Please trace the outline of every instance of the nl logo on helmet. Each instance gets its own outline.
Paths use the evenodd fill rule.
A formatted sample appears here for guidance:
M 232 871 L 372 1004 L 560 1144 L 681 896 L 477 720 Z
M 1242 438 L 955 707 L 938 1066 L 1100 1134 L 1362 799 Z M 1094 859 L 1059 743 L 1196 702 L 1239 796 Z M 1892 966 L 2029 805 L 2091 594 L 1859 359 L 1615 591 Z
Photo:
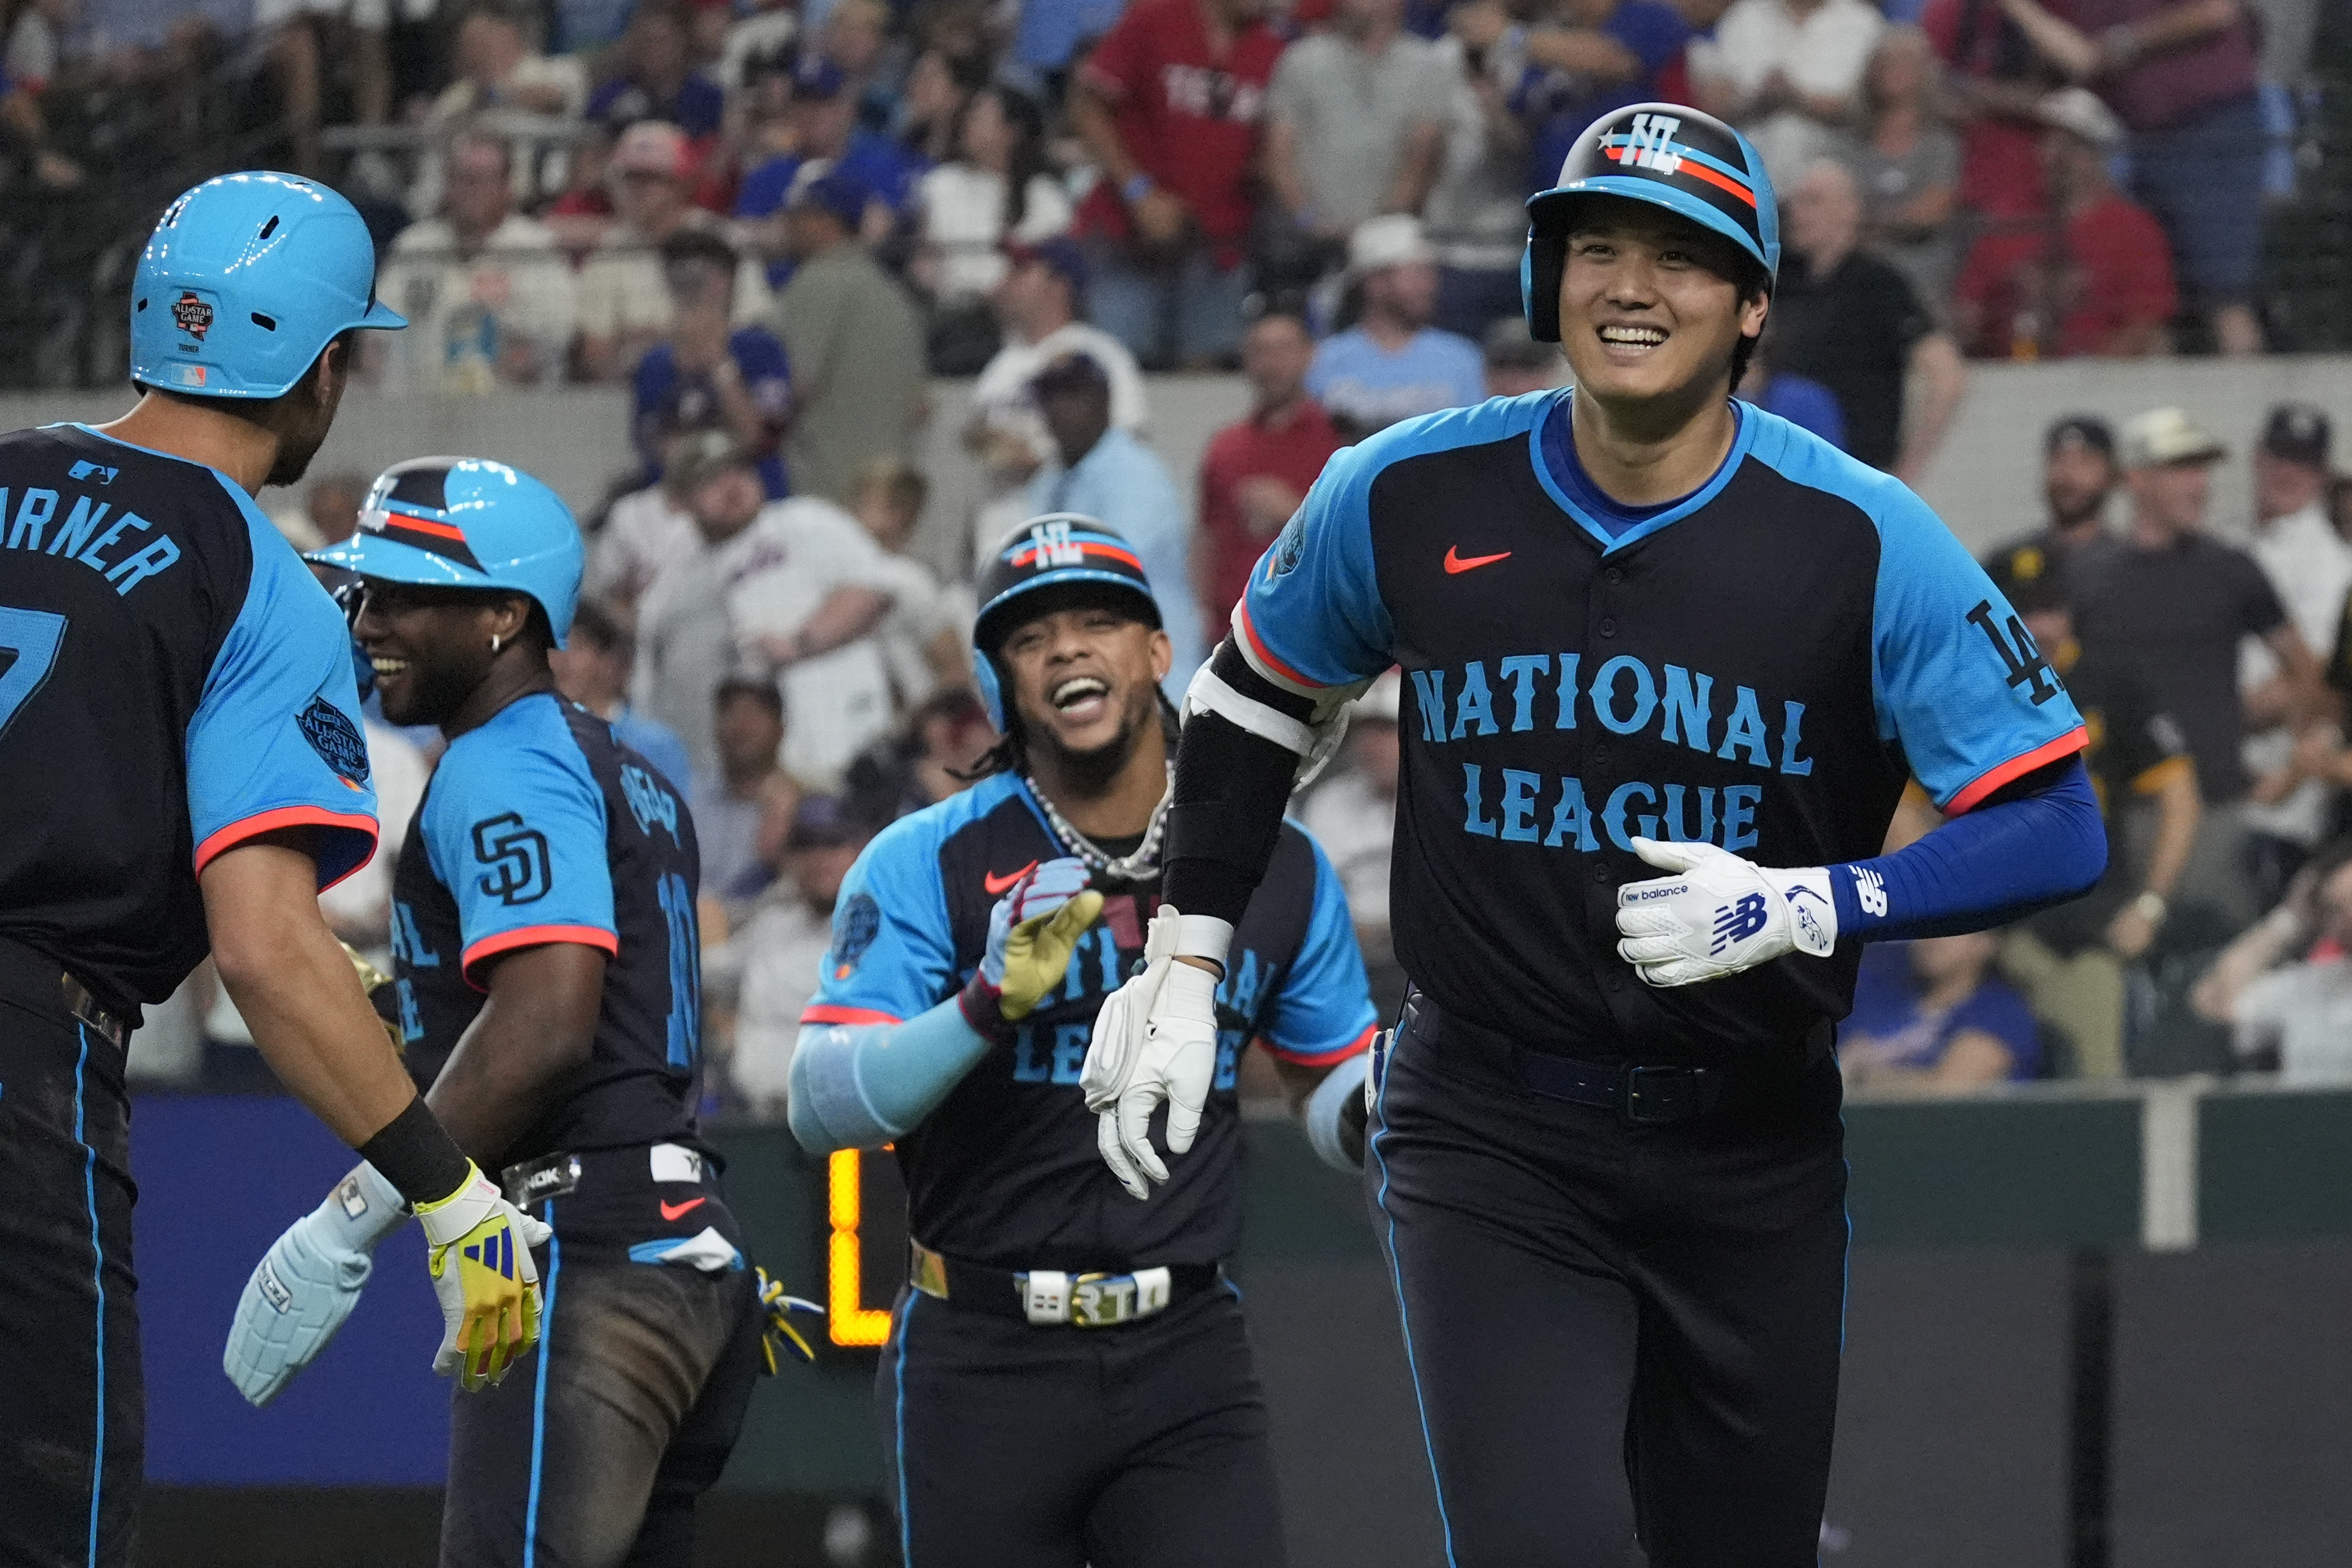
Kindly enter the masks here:
M 1684 152 L 1671 140 L 1681 122 L 1679 118 L 1641 112 L 1634 116 L 1622 143 L 1609 152 L 1621 164 L 1654 170 L 1669 176 L 1680 172 Z
M 1032 528 L 1030 536 L 1035 567 L 1040 570 L 1055 568 L 1084 566 L 1085 552 L 1082 545 L 1072 539 L 1070 524 L 1062 522 L 1044 525 Z

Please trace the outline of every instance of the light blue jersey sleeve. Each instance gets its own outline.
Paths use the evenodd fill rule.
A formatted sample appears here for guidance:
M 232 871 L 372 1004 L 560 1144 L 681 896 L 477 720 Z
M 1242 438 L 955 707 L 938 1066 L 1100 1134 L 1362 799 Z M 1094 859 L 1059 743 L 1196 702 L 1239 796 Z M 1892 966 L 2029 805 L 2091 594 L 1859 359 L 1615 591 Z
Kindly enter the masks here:
M 452 894 L 458 909 L 464 972 L 478 988 L 477 966 L 513 948 L 569 942 L 615 954 L 619 948 L 604 797 L 554 696 L 541 694 L 521 699 L 453 742 L 430 781 L 422 822 L 430 869 Z
M 341 612 L 286 541 L 243 494 L 222 481 L 244 513 L 251 539 L 252 569 L 243 603 L 212 664 L 184 740 L 188 808 L 199 873 L 219 854 L 257 836 L 289 828 L 310 828 L 322 890 L 361 868 L 374 853 L 379 831 L 347 626 Z
M 801 1017 L 804 1024 L 892 1024 L 913 1019 L 956 994 L 963 980 L 955 965 L 950 918 L 937 858 L 937 830 L 924 812 L 896 821 L 866 846 L 843 882 L 835 907 L 832 946 L 824 958 L 818 989 Z
M 1337 873 L 1311 836 L 1316 883 L 1307 935 L 1260 1035 L 1276 1058 L 1307 1067 L 1329 1067 L 1367 1049 L 1379 1024 L 1361 954 Z

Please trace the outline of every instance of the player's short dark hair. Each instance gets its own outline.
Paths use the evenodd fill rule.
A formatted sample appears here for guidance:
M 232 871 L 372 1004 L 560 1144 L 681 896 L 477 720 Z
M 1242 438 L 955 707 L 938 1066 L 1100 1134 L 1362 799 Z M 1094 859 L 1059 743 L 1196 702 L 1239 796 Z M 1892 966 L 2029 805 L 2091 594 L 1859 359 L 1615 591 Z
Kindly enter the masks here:
M 593 601 L 583 600 L 576 606 L 570 634 L 572 640 L 584 639 L 602 653 L 626 652 L 633 646 L 633 640 L 615 616 Z
M 738 674 L 722 679 L 713 690 L 713 711 L 722 709 L 730 702 L 739 698 L 751 700 L 769 709 L 781 723 L 783 717 L 783 704 L 781 692 L 773 682 L 745 674 Z
M 1743 254 L 1744 276 L 1732 279 L 1738 291 L 1738 300 L 1742 307 L 1760 297 L 1769 297 L 1771 292 L 1771 279 L 1763 267 Z M 1742 382 L 1761 341 L 1761 333 L 1756 336 L 1743 334 L 1733 350 L 1730 364 L 1730 386 L 1735 392 Z

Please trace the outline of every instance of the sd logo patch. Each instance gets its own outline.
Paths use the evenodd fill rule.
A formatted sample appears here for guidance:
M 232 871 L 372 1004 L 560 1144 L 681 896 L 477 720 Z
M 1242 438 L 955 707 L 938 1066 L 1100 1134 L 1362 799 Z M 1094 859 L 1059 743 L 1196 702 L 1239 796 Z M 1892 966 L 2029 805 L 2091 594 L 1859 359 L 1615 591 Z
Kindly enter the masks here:
M 297 718 L 298 727 L 310 745 L 339 777 L 355 784 L 366 784 L 370 776 L 369 760 L 363 736 L 352 720 L 323 696 L 315 696 Z

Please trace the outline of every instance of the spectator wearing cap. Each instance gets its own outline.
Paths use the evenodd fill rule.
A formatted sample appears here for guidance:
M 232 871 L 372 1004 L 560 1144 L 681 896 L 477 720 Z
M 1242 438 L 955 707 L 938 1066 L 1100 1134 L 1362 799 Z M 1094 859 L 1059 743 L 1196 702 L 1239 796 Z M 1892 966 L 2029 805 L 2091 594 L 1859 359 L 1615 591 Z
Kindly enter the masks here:
M 618 218 L 581 268 L 578 291 L 579 366 L 583 380 L 615 382 L 632 374 L 642 356 L 670 330 L 673 304 L 660 254 L 662 244 L 684 230 L 717 228 L 719 219 L 692 204 L 689 194 L 692 160 L 684 131 L 666 123 L 643 120 L 623 133 L 610 161 L 607 180 Z M 731 309 L 737 322 L 757 319 L 769 301 L 756 266 L 742 266 Z
M 2006 584 L 2011 607 L 2084 717 L 2086 737 L 2083 761 L 2091 777 L 2113 851 L 2099 884 L 2081 899 L 2032 915 L 2013 927 L 2002 946 L 2002 967 L 2011 979 L 2026 989 L 2037 1014 L 2059 1027 L 2072 1051 L 2066 1076 L 2113 1079 L 2125 1071 L 2126 967 L 2148 952 L 2167 917 L 2196 842 L 2202 806 L 2194 767 L 2181 727 L 2132 666 L 2107 653 L 2085 652 L 2077 641 L 2062 577 L 2043 570 Z M 2153 820 L 2148 832 L 2131 831 L 2143 813 Z
M 1316 348 L 1304 321 L 1295 315 L 1270 312 L 1251 324 L 1243 344 L 1243 372 L 1252 391 L 1249 416 L 1215 433 L 1205 449 L 1200 470 L 1200 532 L 1193 557 L 1204 627 L 1223 628 L 1258 559 L 1300 505 L 1341 440 L 1328 417 L 1306 389 L 1306 376 Z
M 2245 552 L 2213 539 L 2205 530 L 2210 470 L 2226 450 L 2178 408 L 2159 408 L 2135 417 L 2121 434 L 2131 511 L 2125 544 L 2071 588 L 2075 628 L 2085 649 L 2136 670 L 2157 705 L 2174 716 L 2183 731 L 2208 808 L 2186 883 L 2225 918 L 2240 925 L 2258 913 L 2244 862 L 2242 803 L 2251 782 L 2241 758 L 2250 711 L 2239 685 L 2239 645 L 2245 637 L 2259 638 L 2277 655 L 2283 674 L 2251 716 L 2258 727 L 2306 710 L 2318 695 L 2318 666 L 2260 566 Z
M 1122 431 L 1139 432 L 1148 420 L 1147 386 L 1132 355 L 1118 338 L 1081 319 L 1088 281 L 1087 256 L 1076 241 L 1059 235 L 1032 245 L 1008 245 L 1006 271 L 992 293 L 991 305 L 1002 328 L 1003 344 L 982 369 L 971 388 L 963 444 L 980 458 L 1000 491 L 1024 486 L 1055 450 L 1030 390 L 1035 375 L 1047 364 L 1069 353 L 1084 353 L 1102 367 L 1111 382 L 1111 423 Z M 980 528 L 974 542 L 984 562 L 1003 528 Z M 1022 519 L 1007 517 L 1003 528 Z
M 2006 593 L 2023 592 L 2022 585 L 2048 580 L 2063 600 L 2072 593 L 2072 584 L 2095 571 L 2100 562 L 2124 547 L 2105 528 L 2106 507 L 2121 478 L 2114 433 L 2105 421 L 2093 414 L 2072 414 L 2053 422 L 2045 432 L 2042 489 L 2048 519 L 2041 528 L 1997 547 L 1983 559 L 1987 572 Z
M 2327 413 L 2310 403 L 2288 402 L 2270 410 L 2253 456 L 2255 517 L 2248 550 L 2263 570 L 2303 641 L 2318 653 L 2333 651 L 2352 581 L 2352 549 L 2336 533 L 2328 509 L 2331 429 Z M 2275 901 L 2331 826 L 2334 783 L 2308 768 L 2313 756 L 2340 744 L 2335 726 L 2313 722 L 2299 751 L 2297 727 L 2279 723 L 2249 737 L 2242 759 L 2256 779 L 2244 813 L 2257 897 L 2266 904 Z M 2239 680 L 2251 709 L 2274 707 L 2263 695 L 2279 674 L 2279 664 L 2267 648 L 2252 643 L 2243 645 Z
M 1917 486 L 1938 446 L 1965 390 L 1966 371 L 1958 349 L 1898 270 L 1861 248 L 1863 201 L 1852 169 L 1833 158 L 1811 162 L 1781 198 L 1781 232 L 1787 247 L 1772 304 L 1776 365 L 1829 387 L 1841 403 L 1852 455 Z M 1906 405 L 1906 391 L 1914 389 L 1916 402 Z
M 847 179 L 867 193 L 852 229 L 868 242 L 879 241 L 910 205 L 922 163 L 887 136 L 860 125 L 851 79 L 839 65 L 819 54 L 803 55 L 793 72 L 789 115 L 789 147 L 749 167 L 738 190 L 734 210 L 740 219 L 771 219 L 784 212 L 798 190 L 812 179 L 827 172 Z M 781 288 L 790 275 L 789 242 L 778 246 L 788 255 L 771 267 L 771 287 Z
M 792 382 L 784 348 L 766 327 L 754 323 L 730 328 L 740 258 L 723 238 L 702 229 L 688 228 L 665 239 L 658 254 L 674 309 L 668 336 L 646 351 L 633 376 L 632 433 L 645 465 L 644 484 L 659 483 L 667 447 L 677 436 L 703 429 L 724 429 L 739 444 L 759 455 L 762 482 L 769 498 L 782 498 L 790 489 L 779 445 L 792 411 Z
M 563 648 L 550 652 L 549 660 L 561 695 L 608 722 L 615 737 L 651 762 L 681 795 L 690 795 L 697 784 L 685 746 L 674 730 L 632 707 L 626 697 L 635 658 L 634 641 L 620 622 L 599 603 L 584 600 L 579 603 Z
M 1071 126 L 1082 137 L 1100 178 L 1079 206 L 1077 233 L 1087 241 L 1095 273 L 1093 316 L 1148 367 L 1202 366 L 1228 360 L 1237 350 L 1249 277 L 1245 261 L 1267 89 L 1284 46 L 1265 22 L 1265 0 L 1134 0 L 1077 72 L 1068 108 Z
M 695 142 L 717 136 L 721 128 L 726 106 L 723 89 L 694 67 L 691 22 L 688 7 L 664 0 L 638 0 L 620 39 L 617 73 L 589 96 L 586 116 L 624 130 L 646 120 L 675 125 Z
M 2039 151 L 2051 207 L 2032 226 L 2008 226 L 1987 233 L 1973 246 L 1954 287 L 1958 329 L 1971 354 L 2000 358 L 2137 357 L 2163 352 L 2168 347 L 2168 324 L 2179 306 L 2166 234 L 2153 217 L 2113 185 L 2107 165 L 2123 141 L 2122 126 L 2096 96 L 2080 87 L 2048 94 L 2036 110 L 2044 126 Z
M 777 873 L 755 904 L 740 910 L 741 926 L 711 956 L 705 979 L 722 1005 L 732 999 L 735 1010 L 729 1074 L 736 1090 L 761 1114 L 781 1116 L 787 1107 L 791 1062 L 799 1034 L 802 1011 L 815 994 L 833 939 L 832 915 L 842 883 L 863 848 L 889 819 L 890 802 L 851 795 L 806 795 L 787 804 L 779 799 L 765 815 L 761 831 Z
M 796 489 L 846 505 L 858 470 L 873 457 L 911 458 L 927 392 L 922 325 L 913 302 L 902 287 L 878 266 L 856 235 L 870 193 L 845 174 L 827 173 L 803 185 L 787 214 L 787 246 L 799 265 L 776 300 L 774 319 L 793 367 L 797 411 L 785 445 Z
M 1452 111 L 1453 72 L 1440 47 L 1403 29 L 1404 0 L 1339 0 L 1333 26 L 1301 38 L 1285 51 L 1269 88 L 1265 163 L 1268 182 L 1294 226 L 1307 235 L 1336 240 L 1381 214 L 1419 214 L 1441 171 L 1444 128 Z
M 934 307 L 929 353 L 934 374 L 970 375 L 983 369 L 1002 340 L 989 299 L 1011 268 L 1005 245 L 1032 246 L 1066 234 L 1074 217 L 1063 183 L 1047 169 L 1043 117 L 1034 99 L 1007 87 L 991 86 L 971 95 L 953 123 L 954 157 L 921 176 L 914 196 L 919 220 L 919 249 L 908 274 L 930 294 Z
M 1110 381 L 1101 363 L 1087 353 L 1069 353 L 1048 363 L 1033 382 L 1033 395 L 1055 447 L 1055 460 L 1032 478 L 1025 496 L 1026 516 L 1066 511 L 1097 519 L 1119 535 L 1134 551 L 1159 601 L 1174 656 L 1161 688 L 1173 699 L 1180 698 L 1207 652 L 1190 567 L 1187 523 L 1181 496 L 1166 465 L 1154 452 L 1110 421 Z M 987 541 L 991 549 L 1002 546 L 1002 535 Z
M 1536 342 L 1523 316 L 1516 315 L 1493 320 L 1484 330 L 1481 340 L 1485 392 L 1487 397 L 1514 397 L 1552 389 L 1560 383 L 1565 363 L 1556 345 Z
M 720 680 L 709 697 L 718 766 L 694 780 L 689 798 L 700 856 L 702 894 L 718 901 L 734 915 L 749 905 L 774 874 L 758 853 L 761 816 L 769 796 L 783 799 L 788 812 L 800 795 L 781 766 L 781 755 L 787 735 L 784 707 L 774 685 L 750 675 L 737 675 Z
M 1474 341 L 1432 327 L 1437 281 L 1434 258 L 1417 218 L 1392 214 L 1360 225 L 1350 239 L 1347 278 L 1360 305 L 1356 325 L 1326 340 L 1318 348 L 1307 378 L 1307 386 L 1347 439 L 1354 441 L 1404 418 L 1477 402 L 1485 398 L 1483 358 Z
M 2207 319 L 2215 346 L 2226 355 L 2260 352 L 2262 335 L 2252 304 L 2260 258 L 2264 161 L 2271 142 L 2261 118 L 2254 20 L 2241 0 L 2000 0 L 2000 6 L 2038 55 L 2074 83 L 2094 87 L 2128 131 L 2134 194 L 2163 225 L 2192 309 Z
M 1810 163 L 1832 150 L 1836 131 L 1850 120 L 1857 106 L 1864 70 L 1885 23 L 1878 9 L 1862 0 L 1735 0 L 1710 37 L 1694 40 L 1689 52 L 1691 85 L 1698 107 L 1737 124 L 1755 143 L 1777 188 L 1789 190 Z
M 480 393 L 502 386 L 529 385 L 559 375 L 577 319 L 574 278 L 548 227 L 513 210 L 510 143 L 478 131 L 464 129 L 448 144 L 441 213 L 402 230 L 378 277 L 378 296 L 406 317 L 411 327 L 400 334 L 369 334 L 361 339 L 363 361 L 383 371 L 395 389 Z

